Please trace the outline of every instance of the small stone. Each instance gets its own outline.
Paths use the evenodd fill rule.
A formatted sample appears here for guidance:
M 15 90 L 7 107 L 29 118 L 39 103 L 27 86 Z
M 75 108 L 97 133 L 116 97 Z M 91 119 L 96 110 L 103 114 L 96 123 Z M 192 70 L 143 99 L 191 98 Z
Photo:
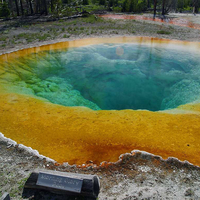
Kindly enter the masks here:
M 191 188 L 187 189 L 185 192 L 185 196 L 192 196 L 193 192 Z
M 92 166 L 88 166 L 87 169 L 87 170 L 91 170 L 92 168 Z
M 10 144 L 7 146 L 7 149 L 12 147 L 14 145 Z

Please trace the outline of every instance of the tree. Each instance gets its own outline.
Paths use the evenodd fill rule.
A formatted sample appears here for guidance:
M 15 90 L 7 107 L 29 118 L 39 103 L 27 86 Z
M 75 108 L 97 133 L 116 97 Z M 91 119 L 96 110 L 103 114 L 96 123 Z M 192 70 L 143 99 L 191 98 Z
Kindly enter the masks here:
M 162 0 L 162 14 L 164 17 L 165 13 L 165 4 L 166 0 Z
M 156 12 L 157 4 L 157 0 L 154 0 L 154 19 L 156 16 Z
M 99 0 L 99 5 L 105 5 L 106 3 L 106 1 L 104 0 Z
M 150 8 L 150 0 L 147 0 L 147 7 Z
M 178 2 L 177 0 L 165 0 L 164 7 L 163 11 L 164 9 L 164 14 L 166 14 L 171 11 L 174 10 L 172 11 L 176 11 Z
M 8 7 L 10 12 L 12 12 L 12 14 L 13 16 L 13 1 L 12 0 L 8 0 Z M 10 14 L 11 14 L 11 13 L 10 13 Z
M 20 0 L 21 11 L 22 17 L 24 14 L 23 4 L 22 0 Z
M 148 5 L 147 0 L 138 0 L 138 2 L 136 2 L 136 6 L 135 7 L 137 8 L 137 12 L 139 12 L 147 10 Z
M 46 0 L 43 0 L 43 12 L 46 14 L 44 15 L 48 15 L 47 3 Z
M 87 0 L 83 0 L 83 5 L 88 5 L 89 3 L 89 1 Z
M 6 2 L 4 2 L 0 4 L 0 17 L 6 17 L 6 18 L 10 15 L 10 11 Z
M 130 3 L 129 12 L 134 12 L 136 9 L 135 1 L 133 0 L 131 0 Z
M 54 2 L 55 1 L 51 0 L 51 12 L 55 11 L 54 10 Z M 68 1 L 67 2 L 68 4 Z
M 198 0 L 193 0 L 193 4 L 192 2 L 193 6 L 193 14 L 198 13 L 198 7 L 199 3 Z
M 35 0 L 35 13 L 38 14 L 40 10 L 40 0 Z
M 33 14 L 33 9 L 31 0 L 29 0 L 29 4 L 31 13 L 32 16 Z
M 16 8 L 17 14 L 17 16 L 21 15 L 19 14 L 19 10 L 18 1 L 16 0 L 15 1 Z
M 122 8 L 122 12 L 129 12 L 130 10 L 130 4 L 131 4 L 130 0 L 125 0 L 123 3 Z

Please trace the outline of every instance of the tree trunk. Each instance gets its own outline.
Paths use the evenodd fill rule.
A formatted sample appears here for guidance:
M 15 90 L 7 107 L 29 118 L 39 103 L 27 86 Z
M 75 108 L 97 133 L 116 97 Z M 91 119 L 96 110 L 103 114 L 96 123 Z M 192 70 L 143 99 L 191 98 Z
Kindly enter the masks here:
M 154 0 L 154 19 L 156 16 L 156 10 L 157 4 L 157 0 Z
M 12 0 L 9 0 L 9 8 L 12 14 L 13 17 L 13 5 Z
M 29 0 L 30 9 L 31 13 L 32 16 L 33 14 L 33 9 L 32 5 L 31 0 Z
M 39 0 L 36 0 L 35 9 L 35 13 L 37 13 L 38 14 L 40 9 Z
M 164 17 L 165 13 L 165 1 L 167 0 L 163 0 L 162 3 L 162 14 Z
M 194 0 L 193 7 L 193 14 L 198 13 L 198 0 Z
M 45 15 L 48 15 L 47 4 L 46 0 L 43 0 L 44 9 Z
M 54 9 L 53 4 L 53 0 L 51 0 L 51 11 L 52 13 Z
M 21 11 L 22 17 L 24 14 L 23 4 L 22 0 L 20 0 Z
M 28 0 L 26 0 L 26 5 L 25 9 L 27 10 L 27 14 L 29 14 L 30 8 Z
M 15 0 L 16 7 L 17 15 L 18 17 L 19 15 L 19 9 L 18 4 L 18 0 Z
M 147 7 L 150 8 L 150 0 L 148 0 L 147 3 Z

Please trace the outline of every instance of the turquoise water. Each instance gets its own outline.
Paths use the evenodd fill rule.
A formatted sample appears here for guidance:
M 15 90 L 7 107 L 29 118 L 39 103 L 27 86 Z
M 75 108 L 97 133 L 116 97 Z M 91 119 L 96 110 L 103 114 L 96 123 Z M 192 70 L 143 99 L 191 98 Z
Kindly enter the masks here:
M 199 101 L 200 93 L 200 57 L 198 53 L 190 52 L 183 50 L 168 49 L 160 47 L 154 47 L 138 44 L 103 44 L 101 45 L 93 45 L 85 47 L 72 48 L 64 50 L 58 50 L 42 52 L 34 54 L 18 59 L 17 63 L 9 63 L 10 67 L 15 70 L 9 72 L 19 76 L 12 82 L 17 86 L 38 96 L 48 99 L 50 102 L 67 106 L 85 106 L 95 110 L 145 109 L 153 111 L 164 110 L 174 108 L 180 105 L 195 101 Z

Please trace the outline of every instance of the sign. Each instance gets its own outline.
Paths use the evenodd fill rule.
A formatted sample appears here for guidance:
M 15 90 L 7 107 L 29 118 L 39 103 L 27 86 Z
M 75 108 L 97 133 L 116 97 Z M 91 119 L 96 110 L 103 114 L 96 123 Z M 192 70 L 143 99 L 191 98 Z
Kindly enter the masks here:
M 37 182 L 36 185 L 52 188 L 61 190 L 73 192 L 77 193 L 81 193 L 82 186 L 83 182 L 83 179 L 71 178 L 63 176 L 61 176 L 50 174 L 40 172 L 38 176 Z

